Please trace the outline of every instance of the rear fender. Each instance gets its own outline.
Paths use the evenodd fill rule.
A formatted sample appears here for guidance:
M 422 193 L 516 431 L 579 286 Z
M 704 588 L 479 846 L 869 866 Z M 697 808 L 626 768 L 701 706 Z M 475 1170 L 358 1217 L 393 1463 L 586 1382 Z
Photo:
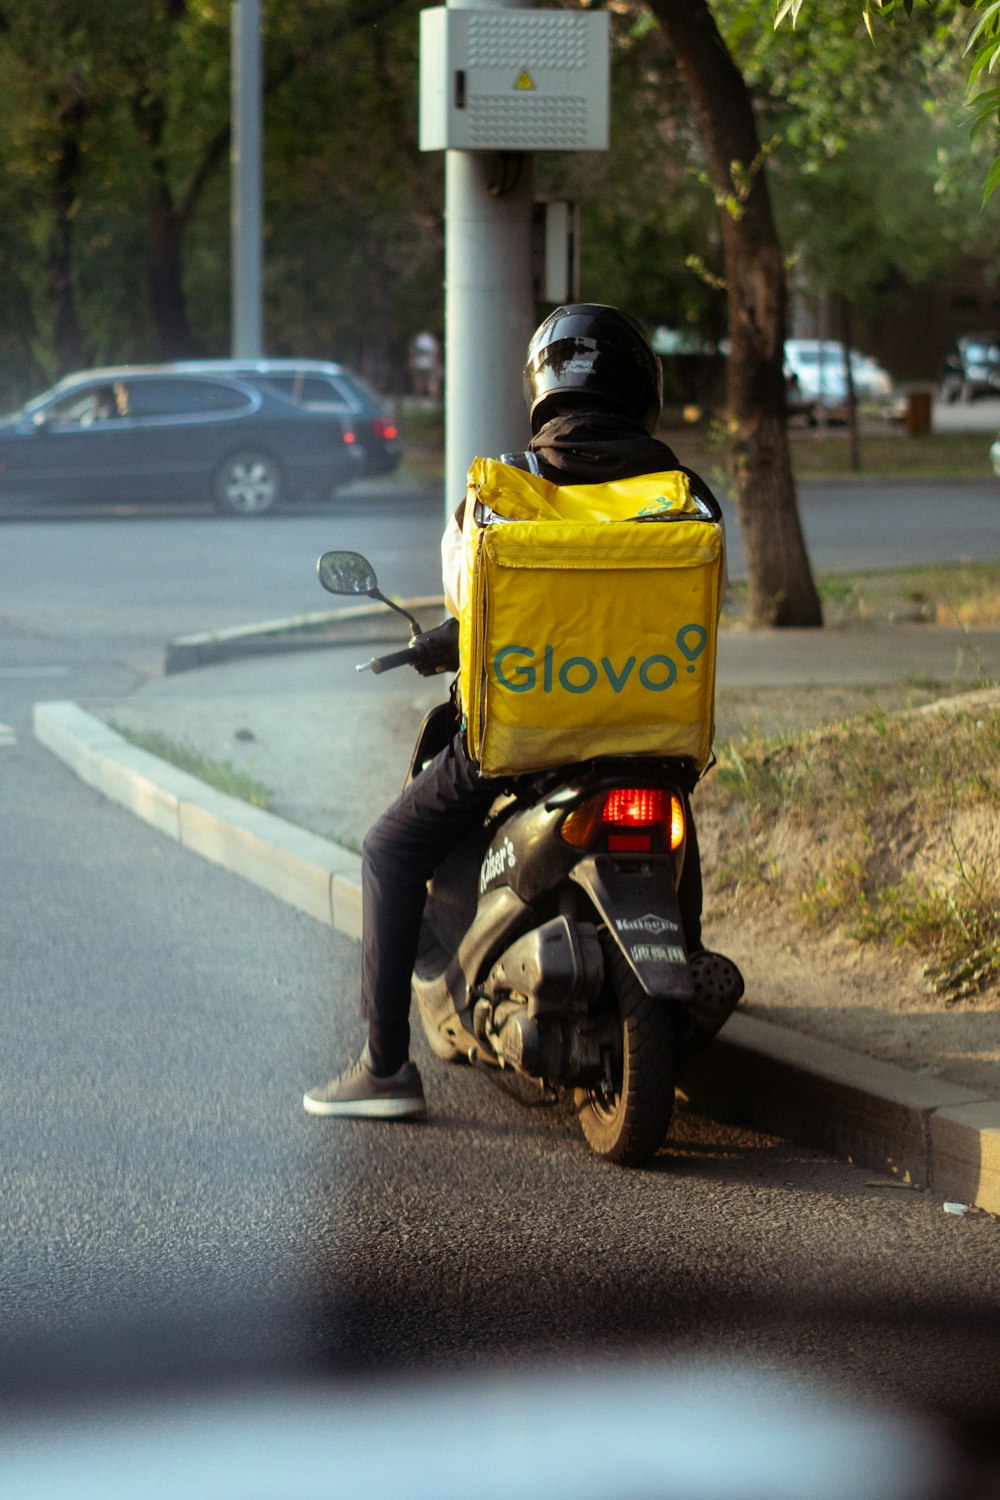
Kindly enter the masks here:
M 584 890 L 646 993 L 653 997 L 689 1002 L 695 995 L 677 897 L 672 863 L 668 860 L 625 862 L 603 854 L 581 858 L 568 877 Z

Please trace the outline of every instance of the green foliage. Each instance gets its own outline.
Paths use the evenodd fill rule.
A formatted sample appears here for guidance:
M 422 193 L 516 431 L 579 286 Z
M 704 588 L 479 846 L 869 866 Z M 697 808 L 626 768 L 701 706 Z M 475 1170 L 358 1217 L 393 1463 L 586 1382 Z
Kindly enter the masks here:
M 268 314 L 273 352 L 337 353 L 386 387 L 398 384 L 409 340 L 419 328 L 443 331 L 443 162 L 440 154 L 420 154 L 417 144 L 418 5 L 408 1 L 383 7 L 361 25 L 351 6 L 312 5 L 303 28 L 301 15 L 287 17 L 290 64 L 268 99 L 267 242 Z
M 813 10 L 808 25 L 776 34 L 765 26 L 747 27 L 744 12 L 738 29 L 740 63 L 755 92 L 765 129 L 779 131 L 787 144 L 771 161 L 770 180 L 783 240 L 797 252 L 792 278 L 811 291 L 835 292 L 857 307 L 885 309 L 895 296 L 972 256 L 992 260 L 1000 214 L 979 215 L 979 179 L 989 166 L 983 144 L 970 143 L 961 117 L 963 25 L 958 16 L 936 7 L 918 7 L 909 23 L 886 30 L 872 47 L 858 11 L 839 6 Z M 781 15 L 799 15 L 799 5 L 783 7 Z
M 71 364 L 155 358 L 173 352 L 224 353 L 229 343 L 229 0 L 13 0 L 4 0 L 0 20 L 0 278 L 0 407 L 9 407 Z M 421 326 L 442 332 L 443 162 L 417 149 L 419 0 L 297 0 L 291 5 L 265 4 L 265 342 L 270 352 L 344 357 L 390 388 L 400 382 L 408 339 Z M 954 131 L 948 104 L 961 69 L 957 28 L 940 7 L 916 7 L 909 25 L 886 30 L 877 48 L 866 44 L 859 20 L 836 7 L 775 38 L 772 0 L 712 0 L 712 12 L 754 92 L 765 145 L 759 162 L 734 165 L 725 207 L 739 215 L 765 158 L 783 232 L 813 279 L 863 301 L 969 250 L 969 151 Z M 540 155 L 535 166 L 540 194 L 579 200 L 583 217 L 583 296 L 626 304 L 649 324 L 694 329 L 711 342 L 725 337 L 727 312 L 719 224 L 689 97 L 659 28 L 638 0 L 621 0 L 613 9 L 612 149 L 607 153 Z M 996 5 L 984 3 L 970 45 L 981 128 L 973 149 L 986 152 L 998 50 Z
M 0 323 L 0 405 L 7 407 L 71 364 L 154 358 L 176 353 L 227 353 L 229 338 L 229 218 L 230 0 L 159 0 L 139 8 L 122 0 L 4 0 L 0 29 L 0 268 L 6 291 Z M 441 161 L 416 150 L 418 4 L 413 0 L 300 0 L 293 6 L 265 5 L 265 342 L 270 351 L 346 357 L 382 382 L 402 367 L 406 343 L 419 326 L 441 327 Z
M 587 298 L 626 306 L 650 327 L 695 328 L 708 340 L 718 341 L 727 333 L 724 287 L 713 285 L 688 265 L 692 257 L 708 257 L 714 269 L 721 266 L 720 232 L 711 194 L 703 189 L 704 157 L 688 99 L 663 35 L 645 10 L 630 5 L 612 10 L 611 149 L 607 152 L 540 156 L 536 162 L 536 183 L 540 197 L 569 197 L 580 204 L 582 223 L 581 293 Z
M 989 87 L 989 76 L 1000 70 L 1000 0 L 961 0 L 958 16 L 968 9 L 982 11 L 966 42 L 962 56 L 973 58 L 968 67 L 966 101 L 973 114 L 971 133 L 975 138 L 992 126 L 994 137 L 1000 124 L 1000 87 Z M 875 42 L 875 18 L 893 26 L 898 12 L 902 10 L 909 22 L 916 19 L 913 0 L 864 0 L 861 18 L 870 39 Z M 774 23 L 776 29 L 789 17 L 794 28 L 805 0 L 776 0 Z M 984 206 L 1000 183 L 1000 155 L 996 154 L 996 139 L 990 147 L 993 158 L 986 175 L 982 195 Z M 926 0 L 935 25 L 941 10 L 934 0 Z

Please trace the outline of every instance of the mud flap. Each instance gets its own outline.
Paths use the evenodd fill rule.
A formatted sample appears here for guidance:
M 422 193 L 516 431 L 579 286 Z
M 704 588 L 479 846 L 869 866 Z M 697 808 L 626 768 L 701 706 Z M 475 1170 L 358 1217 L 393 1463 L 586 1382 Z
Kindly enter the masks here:
M 602 854 L 581 859 L 568 876 L 584 889 L 646 993 L 652 997 L 686 1001 L 695 997 L 671 865 L 668 861 L 626 863 Z

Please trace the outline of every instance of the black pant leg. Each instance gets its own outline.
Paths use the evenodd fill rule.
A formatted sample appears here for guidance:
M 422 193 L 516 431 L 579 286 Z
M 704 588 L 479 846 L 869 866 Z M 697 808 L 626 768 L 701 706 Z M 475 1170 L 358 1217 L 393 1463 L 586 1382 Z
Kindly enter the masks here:
M 456 740 L 437 755 L 371 828 L 363 844 L 362 1014 L 368 1021 L 370 1051 L 376 1072 L 393 1073 L 408 1056 L 410 987 L 428 881 L 448 853 L 480 824 L 499 789 L 496 782 L 479 774 Z

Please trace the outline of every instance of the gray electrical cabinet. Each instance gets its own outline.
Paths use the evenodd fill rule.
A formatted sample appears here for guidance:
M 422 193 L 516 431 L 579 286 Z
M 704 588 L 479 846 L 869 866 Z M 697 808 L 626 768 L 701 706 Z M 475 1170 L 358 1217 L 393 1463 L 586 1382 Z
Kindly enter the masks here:
M 427 151 L 444 149 L 513 152 L 606 150 L 609 143 L 609 17 L 607 11 L 499 10 L 437 7 L 423 10 L 420 17 L 420 148 Z

